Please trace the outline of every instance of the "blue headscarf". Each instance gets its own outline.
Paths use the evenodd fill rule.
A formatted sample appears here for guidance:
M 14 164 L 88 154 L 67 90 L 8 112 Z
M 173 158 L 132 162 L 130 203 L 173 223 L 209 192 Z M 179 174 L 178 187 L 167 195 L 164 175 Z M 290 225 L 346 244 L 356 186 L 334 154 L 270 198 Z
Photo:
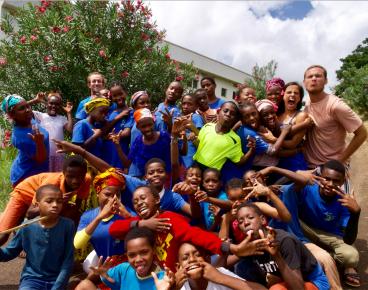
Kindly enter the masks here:
M 5 114 L 6 113 L 10 113 L 13 108 L 19 103 L 23 101 L 25 101 L 25 99 L 18 95 L 14 95 L 16 94 L 12 95 L 8 95 L 2 102 L 1 107 Z

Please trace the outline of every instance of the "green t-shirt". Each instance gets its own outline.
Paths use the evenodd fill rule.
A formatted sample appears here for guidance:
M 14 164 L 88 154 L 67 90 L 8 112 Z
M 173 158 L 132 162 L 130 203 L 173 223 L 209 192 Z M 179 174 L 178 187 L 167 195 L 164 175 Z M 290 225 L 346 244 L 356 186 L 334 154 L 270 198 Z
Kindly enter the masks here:
M 198 137 L 199 143 L 196 154 L 193 157 L 193 159 L 206 166 L 210 168 L 215 168 L 220 170 L 228 158 L 235 163 L 239 161 L 243 155 L 240 137 L 232 130 L 225 134 L 217 134 L 215 128 L 216 124 L 212 123 L 208 123 L 203 126 L 199 133 Z

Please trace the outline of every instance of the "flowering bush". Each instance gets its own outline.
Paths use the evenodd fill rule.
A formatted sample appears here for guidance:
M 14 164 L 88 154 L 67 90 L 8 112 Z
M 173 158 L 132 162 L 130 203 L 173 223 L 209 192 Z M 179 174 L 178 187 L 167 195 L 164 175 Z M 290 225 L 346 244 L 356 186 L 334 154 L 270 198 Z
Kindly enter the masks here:
M 165 32 L 157 30 L 157 26 L 151 19 L 151 10 L 140 1 L 133 2 L 125 1 L 118 3 L 112 3 L 108 1 L 77 1 L 73 3 L 66 1 L 42 1 L 37 5 L 30 4 L 26 9 L 20 9 L 5 18 L 0 27 L 7 37 L 1 41 L 0 50 L 0 94 L 17 93 L 28 98 L 38 92 L 59 89 L 65 97 L 77 102 L 89 94 L 86 84 L 86 76 L 93 71 L 101 71 L 109 81 L 120 80 L 130 94 L 138 90 L 147 90 L 152 97 L 155 105 L 161 101 L 164 95 L 164 90 L 168 83 L 176 79 L 182 81 L 184 86 L 189 85 L 194 77 L 195 71 L 191 65 L 177 63 L 171 59 L 167 48 L 162 42 Z M 13 25 L 16 21 L 17 29 Z

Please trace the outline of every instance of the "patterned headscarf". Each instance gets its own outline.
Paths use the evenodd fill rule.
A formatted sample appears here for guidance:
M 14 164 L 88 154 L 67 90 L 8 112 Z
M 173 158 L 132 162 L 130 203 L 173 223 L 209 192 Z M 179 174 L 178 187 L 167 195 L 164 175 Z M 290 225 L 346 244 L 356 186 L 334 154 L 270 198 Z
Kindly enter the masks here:
M 95 98 L 88 102 L 84 105 L 85 110 L 88 114 L 98 107 L 105 106 L 109 107 L 110 105 L 110 101 L 104 98 Z
M 140 97 L 144 96 L 148 96 L 148 93 L 145 91 L 139 91 L 135 92 L 131 97 L 130 102 L 131 107 L 134 107 L 135 105 L 135 104 Z
M 264 109 L 268 107 L 272 107 L 275 112 L 277 112 L 277 105 L 276 105 L 271 101 L 267 99 L 264 99 L 257 101 L 255 104 L 256 107 L 259 112 L 260 112 Z
M 109 169 L 102 173 L 97 175 L 94 179 L 93 181 L 93 185 L 97 193 L 101 192 L 105 187 L 110 186 L 119 186 L 123 191 L 125 188 L 125 178 L 122 171 L 120 169 L 114 168 L 109 168 Z
M 134 119 L 135 122 L 138 123 L 138 121 L 144 118 L 150 118 L 154 119 L 153 115 L 150 110 L 146 108 L 142 108 L 135 111 L 133 115 Z
M 267 92 L 270 88 L 275 87 L 279 87 L 283 93 L 284 90 L 285 86 L 285 82 L 280 78 L 273 78 L 270 80 L 266 81 L 266 90 Z M 282 96 L 283 94 L 282 92 Z
M 18 95 L 14 95 L 16 94 L 12 95 L 8 95 L 2 102 L 1 107 L 4 113 L 10 113 L 13 108 L 19 103 L 23 101 L 25 101 L 25 99 Z

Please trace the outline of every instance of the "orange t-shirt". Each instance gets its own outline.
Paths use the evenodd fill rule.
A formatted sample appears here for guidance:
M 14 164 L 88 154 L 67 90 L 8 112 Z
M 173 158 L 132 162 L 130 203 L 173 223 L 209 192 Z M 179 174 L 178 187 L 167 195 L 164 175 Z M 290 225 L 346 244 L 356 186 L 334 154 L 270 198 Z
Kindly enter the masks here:
M 338 159 L 346 148 L 345 140 L 347 132 L 351 133 L 357 130 L 362 125 L 362 121 L 356 113 L 341 99 L 333 95 L 328 95 L 318 102 L 308 103 L 305 108 L 305 112 L 312 116 L 315 123 L 314 127 L 307 131 L 307 141 L 305 145 L 305 157 L 310 167 L 315 167 L 323 164 L 332 159 Z

